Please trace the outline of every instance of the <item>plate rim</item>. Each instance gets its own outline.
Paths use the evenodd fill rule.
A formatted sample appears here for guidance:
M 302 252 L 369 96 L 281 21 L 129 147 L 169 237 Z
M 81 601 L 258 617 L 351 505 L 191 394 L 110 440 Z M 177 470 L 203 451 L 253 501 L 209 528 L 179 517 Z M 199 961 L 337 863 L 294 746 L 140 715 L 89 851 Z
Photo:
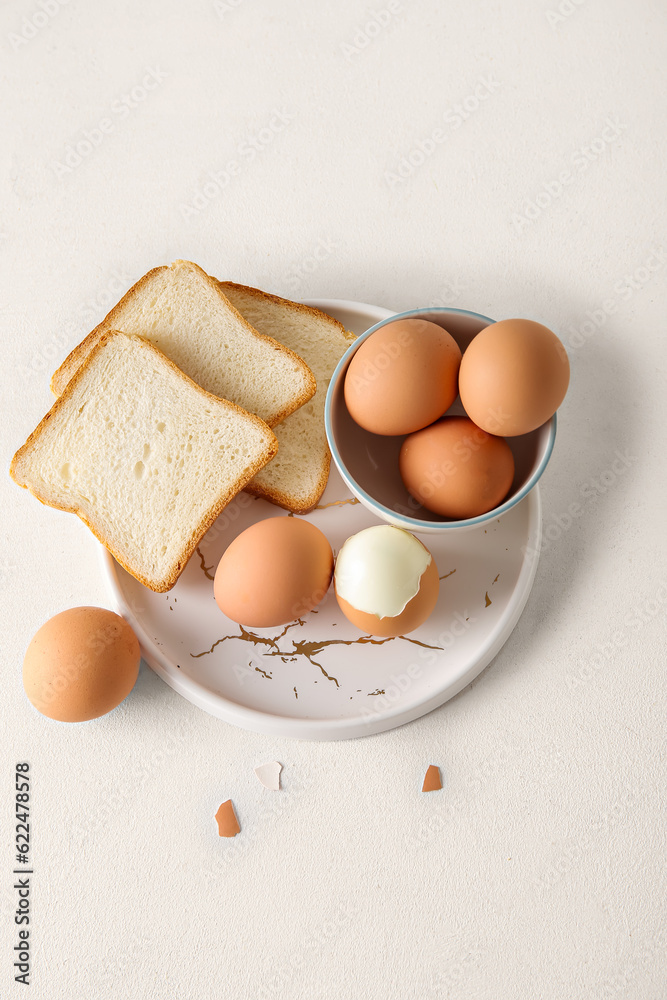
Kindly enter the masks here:
M 428 714 L 447 702 L 474 680 L 498 654 L 517 624 L 531 592 L 538 566 L 542 518 L 542 508 L 539 484 L 517 505 L 528 504 L 528 538 L 520 571 L 506 608 L 474 660 L 464 663 L 457 675 L 427 698 L 421 697 L 406 706 L 400 699 L 396 704 L 374 714 L 372 719 L 369 715 L 328 719 L 278 715 L 243 705 L 211 690 L 187 674 L 182 674 L 158 648 L 126 600 L 117 573 L 118 565 L 106 548 L 99 542 L 101 568 L 107 590 L 118 613 L 128 621 L 139 638 L 142 657 L 153 671 L 182 697 L 213 716 L 241 728 L 267 736 L 293 738 L 308 741 L 332 742 L 374 735 L 391 730 Z M 394 313 L 386 308 L 344 299 L 310 299 L 303 300 L 304 304 L 324 310 L 347 310 L 375 316 L 382 312 L 388 316 Z

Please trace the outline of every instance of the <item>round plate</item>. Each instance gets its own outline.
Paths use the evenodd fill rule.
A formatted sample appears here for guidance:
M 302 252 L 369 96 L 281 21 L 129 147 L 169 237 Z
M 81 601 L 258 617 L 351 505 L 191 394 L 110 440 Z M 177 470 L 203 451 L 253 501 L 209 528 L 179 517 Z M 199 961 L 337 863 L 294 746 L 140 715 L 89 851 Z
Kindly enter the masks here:
M 539 487 L 503 517 L 453 537 L 419 536 L 435 558 L 441 579 L 438 605 L 428 621 L 409 636 L 385 639 L 363 635 L 340 613 L 332 589 L 316 610 L 292 624 L 272 629 L 245 629 L 225 617 L 214 602 L 212 581 L 216 565 L 229 543 L 250 524 L 267 517 L 293 516 L 265 501 L 240 493 L 227 507 L 201 542 L 174 588 L 166 594 L 153 593 L 133 578 L 103 549 L 103 567 L 117 610 L 129 621 L 139 638 L 144 659 L 172 688 L 209 713 L 235 725 L 263 734 L 317 740 L 349 739 L 389 730 L 430 712 L 467 686 L 497 654 L 519 619 L 534 580 L 541 527 Z M 317 508 L 306 516 L 328 536 L 335 554 L 348 536 L 379 521 L 351 495 L 333 465 L 327 488 Z M 315 300 L 308 303 L 333 315 L 357 334 L 392 313 L 382 308 L 337 300 Z

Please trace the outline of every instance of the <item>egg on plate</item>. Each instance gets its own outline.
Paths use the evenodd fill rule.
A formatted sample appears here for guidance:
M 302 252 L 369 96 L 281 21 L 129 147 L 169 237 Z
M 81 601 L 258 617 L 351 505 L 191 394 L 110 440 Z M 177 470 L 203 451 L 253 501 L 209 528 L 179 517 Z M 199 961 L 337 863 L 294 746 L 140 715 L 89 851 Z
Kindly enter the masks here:
M 358 532 L 346 540 L 338 554 L 334 576 L 335 593 L 340 609 L 349 621 L 367 634 L 385 637 L 403 635 L 414 630 L 425 622 L 435 608 L 439 591 L 439 579 L 436 563 L 428 549 L 411 533 L 390 525 L 376 525 Z
M 214 578 L 214 596 L 219 607 L 228 618 L 244 626 L 259 628 L 268 628 L 288 623 L 301 617 L 320 603 L 329 589 L 333 568 L 333 553 L 326 536 L 311 522 L 296 517 L 278 516 L 259 521 L 247 528 L 233 540 L 221 557 Z

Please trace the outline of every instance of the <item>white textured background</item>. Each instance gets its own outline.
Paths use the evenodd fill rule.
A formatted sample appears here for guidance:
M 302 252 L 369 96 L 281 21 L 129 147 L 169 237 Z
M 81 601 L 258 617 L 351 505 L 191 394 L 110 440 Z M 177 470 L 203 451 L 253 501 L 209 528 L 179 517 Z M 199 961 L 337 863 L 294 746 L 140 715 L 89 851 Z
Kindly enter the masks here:
M 214 273 L 299 298 L 315 295 L 356 299 L 399 309 L 438 302 L 497 316 L 530 316 L 558 330 L 570 349 L 573 377 L 543 489 L 547 538 L 532 597 L 510 641 L 473 686 L 429 717 L 386 735 L 340 744 L 311 744 L 263 738 L 230 727 L 192 707 L 143 667 L 134 696 L 104 721 L 69 729 L 32 712 L 20 687 L 20 664 L 30 636 L 47 617 L 69 606 L 106 603 L 94 541 L 76 518 L 56 515 L 1 476 L 2 746 L 0 995 L 23 995 L 12 981 L 13 762 L 24 757 L 33 764 L 33 998 L 364 998 L 638 998 L 667 997 L 665 949 L 665 363 L 665 178 L 666 8 L 662 0 L 561 0 L 480 0 L 308 3 L 303 0 L 151 0 L 105 3 L 10 0 L 1 6 L 0 216 L 2 425 L 2 467 L 51 404 L 48 374 L 129 285 L 150 267 L 184 256 Z M 235 800 L 244 831 L 234 842 L 219 841 L 212 813 L 228 795 Z M 264 793 L 251 768 L 274 756 L 285 764 L 283 794 Z M 105 118 L 111 127 L 96 148 L 66 172 L 57 164 Z M 418 791 L 427 764 L 440 763 L 446 788 L 433 796 Z M 123 99 L 151 70 L 162 80 L 123 114 Z M 234 159 L 241 165 L 223 189 L 202 186 Z M 373 12 L 391 7 L 381 29 L 365 28 Z M 260 149 L 251 160 L 246 144 L 260 134 Z

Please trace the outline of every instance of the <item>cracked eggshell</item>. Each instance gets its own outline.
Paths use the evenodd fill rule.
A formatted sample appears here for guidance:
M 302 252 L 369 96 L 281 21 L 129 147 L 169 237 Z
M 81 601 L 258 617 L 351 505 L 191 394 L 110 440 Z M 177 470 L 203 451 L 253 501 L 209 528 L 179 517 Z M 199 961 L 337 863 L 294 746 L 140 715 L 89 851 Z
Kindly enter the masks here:
M 275 791 L 280 790 L 280 775 L 282 771 L 282 766 L 280 762 L 276 761 L 270 761 L 254 769 L 256 776 L 264 787 L 270 790 Z
M 286 624 L 300 618 L 319 604 L 328 591 L 333 569 L 333 553 L 326 536 L 310 522 L 297 518 L 279 516 L 265 519 L 254 524 L 238 535 L 225 551 L 218 565 L 214 580 L 214 596 L 219 607 L 228 618 L 246 627 L 268 628 Z
M 339 552 L 334 579 L 336 597 L 340 608 L 347 619 L 364 633 L 381 637 L 391 637 L 404 635 L 420 627 L 434 610 L 439 595 L 439 578 L 436 563 L 428 550 L 416 537 L 402 529 L 386 525 L 378 525 L 359 532 L 348 539 Z M 391 605 L 400 609 L 393 614 L 386 612 L 394 609 Z M 406 581 L 412 581 L 406 596 Z M 364 610 L 356 605 L 364 604 Z
M 442 783 L 439 768 L 435 765 L 429 765 L 423 781 L 422 792 L 428 792 L 442 789 Z
M 240 831 L 240 826 L 235 811 L 232 800 L 228 799 L 220 805 L 215 815 L 216 820 L 220 837 L 231 838 L 236 836 Z

